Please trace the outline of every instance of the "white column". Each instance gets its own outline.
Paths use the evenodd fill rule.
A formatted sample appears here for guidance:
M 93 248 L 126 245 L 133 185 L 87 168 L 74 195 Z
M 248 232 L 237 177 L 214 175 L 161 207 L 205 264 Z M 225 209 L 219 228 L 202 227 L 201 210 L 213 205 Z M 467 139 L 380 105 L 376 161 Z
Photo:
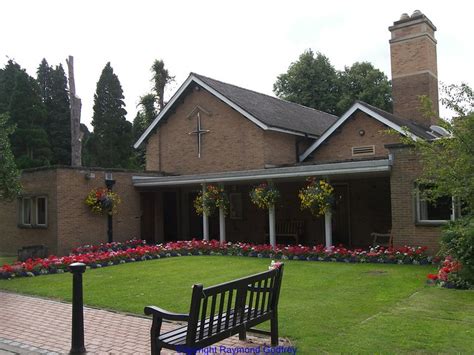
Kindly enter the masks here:
M 223 207 L 220 207 L 219 210 L 219 219 L 220 243 L 225 243 L 226 239 L 226 235 L 225 218 L 225 212 Z
M 203 211 L 203 240 L 208 241 L 209 241 L 209 223 L 207 214 Z M 206 185 L 204 182 L 202 185 L 203 199 L 203 203 L 204 201 L 204 194 L 206 191 Z
M 275 220 L 275 206 L 273 205 L 269 207 L 269 233 L 270 243 L 275 249 L 276 245 Z
M 325 213 L 325 238 L 326 248 L 327 248 L 333 245 L 332 236 L 332 213 L 333 212 L 329 211 Z

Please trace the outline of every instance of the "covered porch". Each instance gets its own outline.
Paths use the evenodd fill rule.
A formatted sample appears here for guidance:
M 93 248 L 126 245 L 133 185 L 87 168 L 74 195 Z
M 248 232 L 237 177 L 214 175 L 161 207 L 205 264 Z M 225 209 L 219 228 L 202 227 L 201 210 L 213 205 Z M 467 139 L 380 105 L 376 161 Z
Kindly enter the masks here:
M 214 239 L 222 241 L 242 241 L 260 244 L 268 243 L 272 244 L 337 245 L 342 244 L 350 248 L 365 247 L 372 244 L 371 232 L 386 233 L 391 229 L 390 161 L 386 159 L 324 164 L 318 164 L 256 170 L 207 174 L 157 177 L 133 176 L 133 183 L 141 195 L 141 237 L 150 242 L 158 243 L 176 240 L 203 239 Z M 307 210 L 301 210 L 298 191 L 306 185 L 306 179 L 309 175 L 327 179 L 334 188 L 335 203 L 332 212 L 322 217 L 315 217 Z M 211 216 L 198 216 L 194 210 L 193 201 L 206 184 L 218 185 L 224 188 L 229 197 L 230 205 L 229 213 L 225 217 L 222 210 Z M 249 194 L 252 188 L 263 182 L 271 182 L 279 191 L 281 195 L 274 209 L 264 210 L 260 209 L 251 202 Z

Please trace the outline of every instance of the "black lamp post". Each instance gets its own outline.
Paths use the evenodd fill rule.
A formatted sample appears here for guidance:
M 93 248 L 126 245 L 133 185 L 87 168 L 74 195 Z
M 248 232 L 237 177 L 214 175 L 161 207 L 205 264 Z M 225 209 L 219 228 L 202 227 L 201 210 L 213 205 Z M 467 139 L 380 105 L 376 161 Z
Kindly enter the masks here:
M 113 241 L 113 218 L 111 213 L 108 213 L 107 217 L 108 219 L 108 228 L 107 233 L 108 239 L 108 243 L 112 243 Z M 108 190 L 112 192 L 112 189 L 115 184 L 115 180 L 113 180 L 112 175 L 113 174 L 106 174 L 105 180 L 105 184 Z

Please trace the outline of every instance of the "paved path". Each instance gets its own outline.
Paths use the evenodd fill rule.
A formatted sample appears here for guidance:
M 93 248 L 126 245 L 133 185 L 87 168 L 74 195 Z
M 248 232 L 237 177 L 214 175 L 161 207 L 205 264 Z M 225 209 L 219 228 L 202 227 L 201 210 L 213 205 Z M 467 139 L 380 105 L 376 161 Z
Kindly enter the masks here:
M 0 292 L 0 354 L 26 354 L 31 353 L 56 354 L 68 353 L 70 349 L 71 319 L 72 305 L 67 303 L 4 292 Z M 149 354 L 149 332 L 152 321 L 148 318 L 86 307 L 84 311 L 85 323 L 85 343 L 88 353 L 97 354 Z M 269 346 L 270 338 L 249 336 L 247 342 L 242 342 L 235 336 L 215 345 L 219 354 L 220 344 L 227 348 L 246 347 Z M 167 331 L 176 327 L 177 323 L 163 323 L 163 330 Z M 287 341 L 281 339 L 280 344 L 284 346 L 290 346 Z M 168 355 L 173 352 L 161 352 Z

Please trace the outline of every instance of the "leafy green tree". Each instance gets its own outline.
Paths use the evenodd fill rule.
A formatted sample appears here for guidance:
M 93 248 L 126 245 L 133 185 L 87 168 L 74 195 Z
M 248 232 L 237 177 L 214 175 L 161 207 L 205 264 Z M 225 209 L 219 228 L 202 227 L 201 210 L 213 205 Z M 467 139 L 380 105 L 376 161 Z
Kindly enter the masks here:
M 109 62 L 104 68 L 97 84 L 96 92 L 94 96 L 93 117 L 92 123 L 94 130 L 87 142 L 87 154 L 90 160 L 86 163 L 90 165 L 113 168 L 127 168 L 130 166 L 132 157 L 132 124 L 125 119 L 126 114 L 123 91 L 119 80 Z
M 20 173 L 16 166 L 10 143 L 9 136 L 14 132 L 14 127 L 9 124 L 9 119 L 7 114 L 0 114 L 0 201 L 5 200 L 10 201 L 17 197 L 22 189 L 19 181 Z
M 315 55 L 310 49 L 299 56 L 298 61 L 292 63 L 286 73 L 279 75 L 274 85 L 274 91 L 278 97 L 326 112 L 338 115 L 343 113 L 358 99 L 390 112 L 392 108 L 391 85 L 385 74 L 367 62 L 357 62 L 341 71 L 336 71 L 327 57 L 319 52 Z
M 299 56 L 298 61 L 292 63 L 286 73 L 279 75 L 274 85 L 273 89 L 277 96 L 283 99 L 333 114 L 337 114 L 337 105 L 339 98 L 338 76 L 336 70 L 331 64 L 328 58 L 319 52 L 315 55 L 312 50 L 308 50 Z
M 429 141 L 419 140 L 413 141 L 404 137 L 404 142 L 413 144 L 419 153 L 423 162 L 423 172 L 420 181 L 428 184 L 433 183 L 433 188 L 429 190 L 429 198 L 436 199 L 442 196 L 452 196 L 458 200 L 463 200 L 469 213 L 474 212 L 474 96 L 471 88 L 465 84 L 461 85 L 452 85 L 443 87 L 444 96 L 441 101 L 448 108 L 454 111 L 456 116 L 449 121 L 440 119 L 438 124 L 451 134 L 444 137 Z M 425 111 L 426 115 L 435 115 L 434 111 Z M 424 102 L 423 107 L 430 106 Z
M 70 165 L 71 149 L 71 137 L 70 116 L 69 97 L 67 89 L 67 79 L 63 68 L 61 64 L 54 68 L 48 65 L 46 59 L 43 59 L 37 71 L 37 80 L 40 87 L 41 97 L 46 109 L 46 127 L 52 152 L 51 164 Z
M 21 169 L 47 165 L 49 165 L 51 154 L 50 146 L 48 136 L 45 129 L 46 117 L 46 111 L 40 95 L 40 88 L 35 79 L 31 77 L 17 64 L 10 60 L 0 75 L 0 83 L 0 100 L 3 112 L 8 112 L 10 117 L 10 124 L 16 126 L 16 130 L 11 137 L 11 143 L 17 166 Z
M 474 92 L 467 84 L 446 86 L 443 88 L 444 96 L 441 101 L 447 107 L 455 112 L 456 116 L 449 121 L 439 120 L 438 124 L 450 133 L 443 137 L 429 141 L 420 140 L 414 141 L 404 137 L 403 142 L 413 145 L 421 158 L 423 168 L 420 182 L 431 186 L 429 190 L 425 190 L 424 197 L 435 201 L 444 196 L 452 196 L 454 200 L 461 204 L 463 217 L 449 224 L 443 231 L 441 250 L 442 254 L 450 256 L 462 264 L 461 270 L 450 274 L 449 281 L 457 287 L 462 288 L 474 287 Z M 430 107 L 426 97 L 422 101 L 423 107 Z M 426 114 L 431 116 L 436 114 L 431 110 L 427 110 Z
M 344 70 L 339 73 L 339 80 L 340 96 L 337 105 L 337 112 L 341 114 L 351 107 L 356 100 L 360 100 L 391 113 L 392 109 L 391 85 L 386 75 L 381 71 L 377 69 L 369 62 L 356 62 L 350 67 L 346 66 Z
M 153 64 L 151 69 L 153 76 L 152 80 L 154 84 L 153 88 L 156 98 L 158 105 L 158 111 L 162 110 L 164 106 L 164 92 L 166 85 L 173 81 L 174 77 L 169 75 L 168 69 L 165 69 L 163 60 L 155 60 Z

